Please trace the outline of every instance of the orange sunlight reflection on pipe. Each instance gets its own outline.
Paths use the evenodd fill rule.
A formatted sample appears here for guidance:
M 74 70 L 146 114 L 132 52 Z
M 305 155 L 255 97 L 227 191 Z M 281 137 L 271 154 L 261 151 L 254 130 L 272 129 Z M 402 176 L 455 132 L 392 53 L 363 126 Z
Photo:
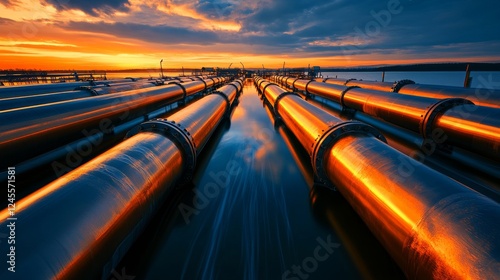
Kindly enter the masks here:
M 482 124 L 474 121 L 470 121 L 459 118 L 448 116 L 443 116 L 437 119 L 437 127 L 441 127 L 445 129 L 452 129 L 463 132 L 468 135 L 472 135 L 468 131 L 474 132 L 474 135 L 493 141 L 500 141 L 500 128 Z

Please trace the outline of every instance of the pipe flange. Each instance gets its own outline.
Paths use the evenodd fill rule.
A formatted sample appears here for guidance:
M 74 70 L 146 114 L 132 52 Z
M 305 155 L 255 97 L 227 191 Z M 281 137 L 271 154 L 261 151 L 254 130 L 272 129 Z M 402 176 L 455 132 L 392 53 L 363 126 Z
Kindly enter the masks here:
M 94 87 L 88 86 L 80 86 L 78 87 L 77 87 L 73 90 L 84 90 L 90 92 L 92 96 L 98 96 L 102 94 L 93 88 Z
M 181 83 L 177 82 L 169 82 L 168 85 L 173 84 L 177 85 L 182 89 L 183 93 L 183 100 L 184 102 L 187 96 L 187 92 L 185 88 Z
M 344 84 L 344 86 L 348 86 L 347 85 L 350 81 L 354 81 L 358 79 L 352 78 L 351 79 L 347 79 Z
M 342 108 L 342 111 L 349 109 L 344 103 L 344 99 L 345 95 L 349 90 L 357 88 L 361 88 L 358 86 L 349 86 L 340 93 L 340 98 L 339 102 Z
M 231 103 L 228 97 L 223 93 L 219 91 L 214 91 L 210 94 L 215 94 L 220 96 L 223 97 L 226 102 L 226 110 L 225 115 L 226 117 L 229 116 L 231 109 Z
M 185 171 L 183 176 L 182 183 L 189 182 L 192 178 L 196 164 L 197 155 L 196 146 L 193 138 L 189 131 L 180 124 L 170 120 L 159 118 L 142 123 L 139 127 L 139 132 L 152 132 L 157 133 L 163 135 L 177 144 L 181 147 L 183 154 L 185 158 Z
M 240 92 L 240 88 L 239 90 L 238 86 L 235 85 L 234 82 L 232 83 L 227 84 L 229 87 L 229 85 L 235 87 L 236 88 L 236 92 L 239 93 Z
M 205 79 L 200 79 L 200 81 L 204 83 L 204 90 L 203 91 L 207 90 L 207 83 L 203 80 Z
M 209 77 L 208 79 L 211 79 L 213 83 L 212 89 L 213 88 L 217 86 L 216 82 L 213 78 Z M 206 86 L 206 91 L 208 91 L 208 89 Z
M 356 121 L 349 121 L 331 126 L 321 135 L 317 138 L 312 148 L 311 161 L 313 169 L 319 181 L 327 187 L 334 189 L 330 181 L 324 168 L 324 159 L 325 155 L 329 150 L 341 137 L 354 133 L 361 133 L 375 137 L 384 142 L 387 142 L 384 136 L 375 128 L 367 124 Z
M 268 86 L 273 85 L 278 86 L 278 87 L 280 86 L 274 83 L 272 83 L 270 82 L 269 84 L 265 85 L 263 89 L 262 90 L 262 95 L 265 96 L 265 91 Z
M 292 89 L 291 87 L 292 91 L 296 91 L 295 84 L 296 81 L 300 79 L 298 78 L 297 78 L 293 81 L 292 85 Z
M 233 82 L 238 82 L 240 85 L 242 89 L 243 87 L 243 82 L 239 79 L 237 79 Z M 239 89 L 238 92 L 240 91 Z
M 393 93 L 394 92 L 398 93 L 400 89 L 406 85 L 411 84 L 415 84 L 415 82 L 411 80 L 407 79 L 403 79 L 405 80 L 395 81 L 391 89 Z
M 304 90 L 305 90 L 306 97 L 307 96 L 311 95 L 310 94 L 308 90 L 308 87 L 310 83 L 314 82 L 314 80 L 310 80 L 306 85 Z
M 266 82 L 266 80 L 264 79 L 260 79 L 258 82 L 257 88 L 260 92 L 260 85 L 264 82 Z
M 463 105 L 474 105 L 474 103 L 467 99 L 461 98 L 447 98 L 437 102 L 430 106 L 426 112 L 422 117 L 419 128 L 421 136 L 425 139 L 429 139 L 432 133 L 433 125 L 437 116 L 442 113 L 456 106 Z
M 278 111 L 277 111 L 280 100 L 286 96 L 290 95 L 294 95 L 297 96 L 302 99 L 302 97 L 296 92 L 291 92 L 285 91 L 287 92 L 284 92 L 277 97 L 273 105 L 274 114 L 279 117 Z

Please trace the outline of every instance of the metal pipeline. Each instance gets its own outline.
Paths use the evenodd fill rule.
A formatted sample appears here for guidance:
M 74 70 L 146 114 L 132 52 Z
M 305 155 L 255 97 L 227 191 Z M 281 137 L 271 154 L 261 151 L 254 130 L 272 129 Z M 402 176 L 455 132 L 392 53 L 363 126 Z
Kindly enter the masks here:
M 182 100 L 186 97 L 197 92 L 204 83 L 200 81 L 184 83 L 182 87 L 176 84 L 160 87 L 135 90 L 119 93 L 46 104 L 33 107 L 27 107 L 3 111 L 0 112 L 0 154 L 3 159 L 0 167 L 12 166 L 27 159 L 83 137 L 87 137 L 95 131 L 110 131 L 113 126 L 143 115 L 167 104 Z M 212 85 L 212 81 L 207 80 L 205 84 Z
M 496 202 L 423 165 L 393 149 L 380 140 L 382 136 L 374 129 L 362 123 L 353 121 L 344 122 L 295 95 L 289 93 L 274 85 L 268 85 L 263 93 L 283 122 L 310 154 L 316 175 L 320 180 L 332 183 L 352 206 L 410 279 L 424 279 L 434 278 L 445 279 L 495 279 L 500 277 L 500 243 L 496 240 L 500 234 L 500 227 L 494 226 L 500 219 L 500 207 Z
M 366 89 L 374 90 L 384 92 L 392 92 L 394 84 L 394 83 L 387 82 L 367 81 L 360 80 L 356 80 L 352 79 L 345 83 L 345 85 L 350 87 L 353 86 L 357 86 Z
M 340 85 L 353 86 L 357 86 L 362 88 L 386 92 L 395 92 L 407 95 L 419 96 L 439 99 L 452 98 L 463 98 L 472 101 L 474 104 L 482 106 L 500 108 L 500 90 L 496 90 L 488 87 L 488 82 L 485 80 L 479 88 L 468 88 L 448 86 L 417 84 L 410 80 L 403 80 L 392 83 L 387 82 L 365 81 L 353 79 L 346 80 L 342 79 L 327 79 L 322 82 Z
M 346 83 L 353 79 L 349 79 L 333 78 L 327 78 L 322 81 L 325 83 L 339 85 L 346 85 Z
M 466 88 L 445 86 L 427 85 L 407 83 L 400 88 L 397 92 L 401 94 L 410 95 L 415 95 L 433 98 L 464 98 L 472 101 L 474 104 L 483 106 L 500 108 L 500 90 L 488 89 L 485 85 L 480 88 L 473 89 L 471 88 Z
M 136 81 L 135 79 L 131 78 L 129 79 L 97 81 L 71 82 L 65 83 L 43 84 L 32 85 L 12 86 L 7 86 L 0 89 L 0 98 L 5 98 L 25 96 L 40 94 L 55 92 L 65 91 L 69 91 L 74 89 L 80 86 L 93 86 L 100 85 L 108 83 L 116 83 Z
M 70 83 L 64 83 L 48 84 L 36 85 L 8 86 L 0 88 L 0 98 L 7 98 L 25 96 L 40 94 L 55 92 L 68 91 L 72 90 L 80 86 L 90 86 L 93 84 L 90 82 L 72 82 Z
M 206 96 L 166 119 L 158 119 L 143 123 L 140 132 L 125 140 L 110 150 L 21 200 L 16 205 L 16 255 L 23 256 L 16 259 L 16 276 L 22 279 L 40 278 L 45 279 L 84 279 L 107 278 L 136 238 L 141 232 L 154 212 L 178 182 L 190 177 L 196 164 L 196 158 L 218 125 L 228 113 L 228 100 L 234 100 L 240 84 L 236 82 L 220 89 L 217 93 Z M 4 228 L 9 224 L 9 209 L 4 209 L 0 214 L 1 224 Z M 1 270 L 2 279 L 8 276 L 9 271 Z M 6 246 L 7 242 L 3 242 L 0 246 Z
M 458 98 L 438 99 L 369 90 L 360 88 L 334 85 L 312 81 L 302 80 L 295 82 L 295 87 L 306 92 L 320 96 L 341 104 L 343 108 L 357 110 L 392 123 L 418 133 L 423 137 L 438 143 L 446 142 L 496 160 L 500 159 L 500 109 L 473 105 L 469 100 Z
M 154 87 L 155 83 L 132 83 L 124 83 L 104 85 L 94 86 L 81 86 L 71 91 L 56 92 L 17 97 L 6 98 L 0 99 L 0 111 L 5 110 L 43 104 L 88 97 L 114 93 L 143 88 Z

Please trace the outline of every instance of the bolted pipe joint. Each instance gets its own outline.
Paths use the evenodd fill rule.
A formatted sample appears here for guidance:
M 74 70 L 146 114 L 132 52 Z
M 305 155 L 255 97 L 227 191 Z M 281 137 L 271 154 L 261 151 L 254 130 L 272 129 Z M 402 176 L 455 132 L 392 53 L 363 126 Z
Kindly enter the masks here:
M 392 87 L 392 92 L 394 92 L 398 93 L 400 89 L 406 85 L 411 84 L 415 84 L 415 82 L 411 80 L 407 79 L 403 79 L 405 80 L 395 81 Z
M 183 92 L 183 96 L 181 101 L 178 102 L 182 105 L 184 105 L 186 103 L 187 93 L 186 88 L 179 82 L 177 82 L 173 81 L 175 82 L 170 82 L 168 83 L 169 85 L 172 84 L 178 85 L 182 90 Z
M 294 95 L 300 97 L 298 98 L 302 98 L 302 97 L 299 93 L 295 92 L 289 92 L 287 91 L 282 93 L 275 99 L 274 104 L 272 104 L 274 115 L 279 119 L 281 119 L 280 114 L 279 116 L 278 109 L 279 103 L 282 99 L 283 98 L 290 95 Z M 268 86 L 267 84 L 266 88 Z M 265 91 L 265 88 L 264 89 Z
M 335 188 L 329 179 L 324 163 L 325 163 L 325 158 L 327 154 L 339 139 L 347 135 L 357 134 L 357 135 L 361 134 L 374 137 L 387 144 L 386 138 L 375 128 L 367 124 L 356 121 L 349 121 L 332 125 L 318 137 L 313 145 L 311 155 L 311 163 L 316 176 L 316 180 L 318 180 L 320 184 L 335 190 Z
M 474 103 L 469 100 L 462 98 L 446 98 L 435 103 L 430 106 L 423 117 L 420 123 L 420 135 L 425 139 L 429 139 L 435 126 L 434 125 L 436 119 L 439 115 L 452 108 L 457 106 L 464 105 L 474 105 Z
M 80 86 L 78 87 L 77 87 L 73 90 L 84 90 L 89 92 L 93 96 L 98 96 L 102 94 L 96 90 L 91 86 Z
M 180 124 L 168 119 L 157 118 L 153 120 L 142 123 L 139 127 L 139 132 L 152 132 L 160 134 L 166 137 L 175 143 L 180 147 L 185 160 L 184 163 L 184 171 L 183 178 L 181 178 L 180 183 L 184 183 L 189 182 L 192 178 L 196 164 L 197 156 L 197 152 L 196 145 L 192 136 L 189 131 Z

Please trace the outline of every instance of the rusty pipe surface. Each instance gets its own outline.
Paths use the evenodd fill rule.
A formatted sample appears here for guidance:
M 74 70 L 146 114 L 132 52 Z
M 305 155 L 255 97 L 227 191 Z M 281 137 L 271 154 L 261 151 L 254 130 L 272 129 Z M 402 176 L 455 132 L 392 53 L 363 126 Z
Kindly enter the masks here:
M 199 81 L 177 85 L 170 85 L 162 87 L 142 89 L 112 94 L 46 104 L 3 111 L 0 112 L 0 155 L 7 160 L 2 161 L 2 167 L 16 164 L 34 156 L 53 149 L 82 137 L 88 137 L 94 130 L 109 131 L 115 125 L 135 118 L 169 103 L 175 102 L 195 93 L 203 83 Z
M 286 125 L 312 157 L 312 163 L 317 176 L 332 183 L 344 196 L 391 255 L 409 278 L 422 279 L 434 278 L 445 279 L 495 279 L 500 277 L 500 243 L 496 240 L 500 233 L 500 227 L 496 225 L 500 217 L 500 206 L 496 202 L 421 164 L 395 150 L 376 138 L 377 132 L 355 122 L 343 122 L 333 116 L 296 96 L 287 94 L 273 108 Z M 286 92 L 271 84 L 263 94 L 271 99 L 277 100 L 276 94 Z
M 377 91 L 354 87 L 348 87 L 315 82 L 307 82 L 307 86 L 303 86 L 307 79 L 295 83 L 296 88 L 334 101 L 340 104 L 345 108 L 353 109 L 384 120 L 418 133 L 424 137 L 441 143 L 446 142 L 496 160 L 500 160 L 500 109 L 473 105 L 469 100 L 458 98 L 439 99 Z
M 16 205 L 16 253 L 19 257 L 16 261 L 16 276 L 20 279 L 46 279 L 107 278 L 140 233 L 158 207 L 178 182 L 185 176 L 190 176 L 196 162 L 196 158 L 211 135 L 226 114 L 227 100 L 237 93 L 237 88 L 231 85 L 226 85 L 217 93 L 206 96 L 166 119 L 158 119 L 141 124 L 140 132 L 132 136 L 108 151 L 19 201 Z M 1 226 L 6 227 L 9 223 L 9 209 L 4 209 L 0 214 Z M 2 278 L 8 277 L 10 271 L 2 270 L 0 274 Z M 0 243 L 3 248 L 8 242 Z

